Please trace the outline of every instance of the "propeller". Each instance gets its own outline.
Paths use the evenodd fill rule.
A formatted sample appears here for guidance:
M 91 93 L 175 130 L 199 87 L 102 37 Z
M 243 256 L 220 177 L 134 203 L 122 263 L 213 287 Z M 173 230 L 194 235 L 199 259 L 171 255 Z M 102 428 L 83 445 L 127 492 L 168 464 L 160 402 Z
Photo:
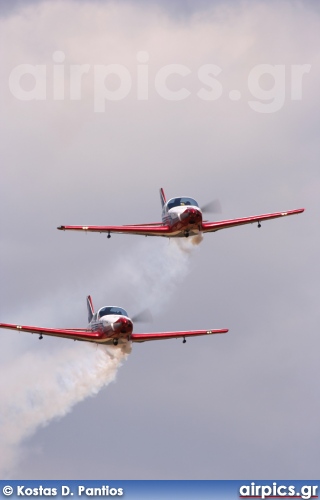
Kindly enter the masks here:
M 152 322 L 153 320 L 152 314 L 151 313 L 149 309 L 144 309 L 139 313 L 135 315 L 131 318 L 133 322 L 138 322 L 143 323 Z
M 221 213 L 222 211 L 220 201 L 217 199 L 216 199 L 200 207 L 202 212 L 205 213 Z

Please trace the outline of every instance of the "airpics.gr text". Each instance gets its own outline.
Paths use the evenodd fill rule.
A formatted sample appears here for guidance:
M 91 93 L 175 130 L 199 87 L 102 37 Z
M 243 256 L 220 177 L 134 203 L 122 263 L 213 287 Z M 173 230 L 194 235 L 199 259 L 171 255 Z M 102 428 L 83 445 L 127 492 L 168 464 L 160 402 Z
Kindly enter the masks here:
M 53 64 L 19 64 L 13 68 L 8 78 L 8 83 L 11 94 L 20 101 L 62 101 L 66 100 L 79 101 L 89 95 L 93 96 L 94 112 L 103 113 L 107 110 L 107 101 L 121 101 L 134 93 L 138 101 L 148 101 L 150 91 L 153 100 L 156 96 L 168 101 L 179 101 L 191 98 L 193 94 L 202 101 L 215 102 L 227 93 L 230 102 L 245 99 L 252 110 L 259 113 L 273 113 L 279 111 L 288 99 L 292 101 L 302 101 L 303 77 L 311 71 L 311 64 L 257 64 L 248 70 L 246 77 L 241 86 L 250 91 L 246 99 L 240 90 L 232 87 L 227 92 L 225 77 L 220 82 L 217 78 L 223 76 L 222 68 L 214 63 L 201 64 L 196 70 L 179 63 L 163 65 L 149 70 L 149 52 L 140 50 L 136 55 L 137 64 L 126 65 L 118 63 L 107 64 L 65 64 L 66 54 L 58 49 L 52 55 Z M 267 89 L 263 83 L 264 78 L 271 81 L 271 85 Z M 234 83 L 240 84 L 239 78 Z

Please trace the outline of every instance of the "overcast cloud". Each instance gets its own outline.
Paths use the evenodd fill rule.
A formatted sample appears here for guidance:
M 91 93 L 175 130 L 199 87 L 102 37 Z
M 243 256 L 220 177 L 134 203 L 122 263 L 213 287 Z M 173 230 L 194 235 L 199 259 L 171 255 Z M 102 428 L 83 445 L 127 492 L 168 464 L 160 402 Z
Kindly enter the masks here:
M 1 321 L 57 327 L 82 327 L 86 325 L 85 295 L 91 293 L 96 308 L 117 303 L 133 315 L 148 303 L 155 317 L 152 325 L 135 325 L 135 331 L 156 331 L 228 327 L 229 334 L 189 340 L 185 345 L 176 340 L 137 345 L 117 373 L 116 381 L 76 406 L 65 417 L 54 420 L 14 447 L 10 477 L 26 479 L 102 478 L 147 479 L 317 478 L 319 471 L 319 250 L 320 245 L 319 222 L 319 44 L 320 22 L 318 4 L 311 2 L 206 2 L 170 3 L 65 1 L 50 1 L 1 4 L 2 63 L 1 176 L 0 195 Z M 159 221 L 161 216 L 159 188 L 163 187 L 167 196 L 190 195 L 202 204 L 219 197 L 223 208 L 222 219 L 306 207 L 304 214 L 255 226 L 242 227 L 205 235 L 202 243 L 187 254 L 167 240 L 120 235 L 74 234 L 55 230 L 61 224 L 128 224 Z M 30 379 L 26 359 L 39 360 L 39 379 L 48 377 L 56 360 L 74 345 L 65 340 L 45 338 L 41 343 L 32 335 L 1 330 L 0 373 L 22 391 Z M 132 80 L 128 95 L 118 100 L 104 99 L 102 111 L 97 112 L 97 67 L 115 64 L 124 67 Z M 22 100 L 9 90 L 9 78 L 21 64 L 45 66 L 45 80 L 38 80 L 39 86 L 46 89 L 46 99 Z M 173 93 L 185 88 L 190 94 L 181 100 L 166 100 L 155 83 L 162 67 L 174 64 L 188 68 L 188 75 L 169 75 L 166 86 Z M 205 83 L 197 71 L 210 63 L 222 69 L 215 77 L 222 95 L 213 100 L 201 99 L 201 89 L 210 92 L 212 81 Z M 70 99 L 70 66 L 88 65 L 81 84 L 81 100 Z M 64 52 L 63 99 L 55 99 L 55 52 Z M 34 92 L 34 78 L 25 74 L 18 83 L 23 92 Z M 119 89 L 119 77 L 110 74 L 104 82 L 111 93 Z M 269 71 L 257 79 L 259 64 Z M 306 67 L 302 78 L 297 80 L 297 67 Z M 148 53 L 144 63 L 138 53 Z M 51 363 L 41 362 L 50 353 Z

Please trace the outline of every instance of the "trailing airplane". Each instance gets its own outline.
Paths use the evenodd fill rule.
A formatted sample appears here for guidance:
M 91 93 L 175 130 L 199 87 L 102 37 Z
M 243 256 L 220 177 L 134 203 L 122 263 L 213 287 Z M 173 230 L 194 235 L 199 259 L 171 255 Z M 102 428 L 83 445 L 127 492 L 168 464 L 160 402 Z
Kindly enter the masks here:
M 213 211 L 215 211 L 217 205 L 214 201 L 206 205 L 201 209 L 198 204 L 193 198 L 185 197 L 172 198 L 167 201 L 162 187 L 160 193 L 162 208 L 162 223 L 155 223 L 131 225 L 113 226 L 76 226 L 66 225 L 60 226 L 56 229 L 63 230 L 71 230 L 78 231 L 107 233 L 109 239 L 112 233 L 120 233 L 150 236 L 175 237 L 186 237 L 198 235 L 200 233 L 214 232 L 223 229 L 256 222 L 259 228 L 261 227 L 261 222 L 267 220 L 302 213 L 305 209 L 299 209 L 288 211 L 278 212 L 234 219 L 211 222 L 203 221 L 203 213 Z
M 148 333 L 133 333 L 133 320 L 130 319 L 126 311 L 120 307 L 112 306 L 102 307 L 95 313 L 91 297 L 87 296 L 88 320 L 89 323 L 87 329 L 62 329 L 46 328 L 13 324 L 0 323 L 0 328 L 22 331 L 34 334 L 38 334 L 40 340 L 45 335 L 66 338 L 75 340 L 93 342 L 101 344 L 112 345 L 124 344 L 128 341 L 135 342 L 142 342 L 154 340 L 162 340 L 176 338 L 182 338 L 185 344 L 186 338 L 195 336 L 217 334 L 227 333 L 228 329 L 201 330 Z

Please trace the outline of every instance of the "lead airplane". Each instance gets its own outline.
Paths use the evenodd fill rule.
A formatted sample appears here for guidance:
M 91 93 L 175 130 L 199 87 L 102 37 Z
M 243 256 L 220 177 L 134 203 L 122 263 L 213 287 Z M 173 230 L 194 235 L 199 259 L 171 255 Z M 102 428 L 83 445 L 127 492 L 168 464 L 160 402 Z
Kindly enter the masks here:
M 84 329 L 58 329 L 2 323 L 0 323 L 0 328 L 22 331 L 34 334 L 38 334 L 40 340 L 45 335 L 66 338 L 75 340 L 92 342 L 100 344 L 113 345 L 123 344 L 128 341 L 135 342 L 142 342 L 154 340 L 162 340 L 176 338 L 182 338 L 184 344 L 187 337 L 206 335 L 227 333 L 228 329 L 199 330 L 187 331 L 180 331 L 149 333 L 133 333 L 133 320 L 130 319 L 126 311 L 120 307 L 112 306 L 102 307 L 95 313 L 91 297 L 87 296 L 88 320 L 88 327 Z
M 185 197 L 172 198 L 167 201 L 162 187 L 160 193 L 162 208 L 162 222 L 145 224 L 114 226 L 84 226 L 66 225 L 60 226 L 56 229 L 63 230 L 67 230 L 97 232 L 101 233 L 106 232 L 109 239 L 112 233 L 120 233 L 150 236 L 175 237 L 185 237 L 194 236 L 202 233 L 213 232 L 223 229 L 256 222 L 261 228 L 261 222 L 267 220 L 302 213 L 305 209 L 299 209 L 288 211 L 278 212 L 247 217 L 213 222 L 203 221 L 203 212 L 213 207 L 213 203 L 207 205 L 201 210 L 198 204 L 193 198 Z

